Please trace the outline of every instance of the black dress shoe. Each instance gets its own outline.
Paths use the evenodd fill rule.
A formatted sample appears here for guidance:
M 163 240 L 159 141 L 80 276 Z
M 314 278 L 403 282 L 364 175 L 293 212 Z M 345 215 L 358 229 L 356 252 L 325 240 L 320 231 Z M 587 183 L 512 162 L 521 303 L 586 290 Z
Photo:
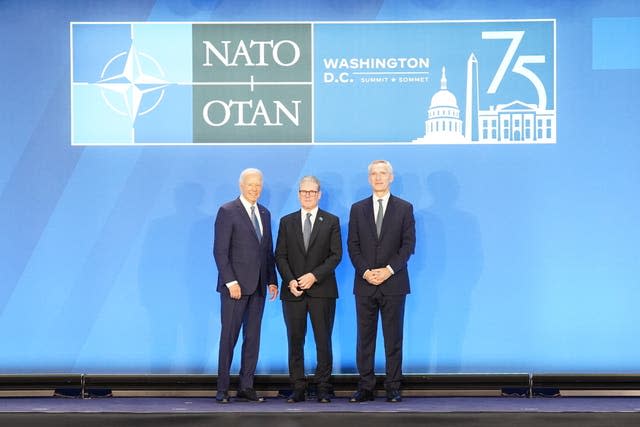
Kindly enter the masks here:
M 366 390 L 357 390 L 350 399 L 349 402 L 353 403 L 369 401 L 374 401 L 375 397 L 372 391 Z
M 317 392 L 317 401 L 321 403 L 330 403 L 331 401 L 331 397 L 329 393 L 329 392 L 322 390 Z
M 387 390 L 386 393 L 386 401 L 389 402 L 395 403 L 402 402 L 402 397 L 399 390 L 395 389 L 391 389 L 393 390 Z
M 228 392 L 224 391 L 218 391 L 216 395 L 216 401 L 219 403 L 225 404 L 230 402 L 230 398 Z
M 243 390 L 240 390 L 237 392 L 236 399 L 240 401 L 257 402 L 263 402 L 264 398 L 260 396 L 258 396 L 255 390 L 251 388 Z
M 287 400 L 288 403 L 295 403 L 302 402 L 306 400 L 305 394 L 305 390 L 303 389 L 294 389 L 294 390 Z

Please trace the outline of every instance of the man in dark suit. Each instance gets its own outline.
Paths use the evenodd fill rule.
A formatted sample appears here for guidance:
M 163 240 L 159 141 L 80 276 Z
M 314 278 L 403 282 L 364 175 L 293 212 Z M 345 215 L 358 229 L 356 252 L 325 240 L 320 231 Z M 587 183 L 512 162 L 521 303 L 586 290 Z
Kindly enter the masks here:
M 272 301 L 276 299 L 278 291 L 273 250 L 270 213 L 264 206 L 257 204 L 263 185 L 263 177 L 260 170 L 251 168 L 243 171 L 239 177 L 240 197 L 220 207 L 215 221 L 214 256 L 218 271 L 217 289 L 221 298 L 221 331 L 219 349 L 217 391 L 216 400 L 220 403 L 229 403 L 230 370 L 234 349 L 242 327 L 243 333 L 239 389 L 236 396 L 238 400 L 260 402 L 265 400 L 254 391 L 253 382 L 258 358 L 260 339 L 260 332 L 267 287 Z
M 405 300 L 410 290 L 407 262 L 414 251 L 416 238 L 413 208 L 410 203 L 390 194 L 390 186 L 393 180 L 393 168 L 387 160 L 375 160 L 368 166 L 368 179 L 374 195 L 353 204 L 351 208 L 348 230 L 348 251 L 355 270 L 354 290 L 357 316 L 357 349 L 356 360 L 360 378 L 357 392 L 351 397 L 350 402 L 360 402 L 374 400 L 375 390 L 374 357 L 379 313 L 381 315 L 386 361 L 386 372 L 385 385 L 387 402 L 398 402 L 402 400 L 400 389 L 402 370 L 403 327 Z
M 288 340 L 288 356 L 290 377 L 294 391 L 287 401 L 291 403 L 305 401 L 306 383 L 304 369 L 304 345 L 307 327 L 307 316 L 310 316 L 317 350 L 317 365 L 315 373 L 315 380 L 317 384 L 317 401 L 324 403 L 330 402 L 331 387 L 330 382 L 333 361 L 331 339 L 338 293 L 335 270 L 342 257 L 342 244 L 338 217 L 318 208 L 318 202 L 321 197 L 320 184 L 316 177 L 306 176 L 301 179 L 299 186 L 299 197 L 301 209 L 285 216 L 280 221 L 275 256 L 278 269 L 283 280 L 281 296 Z

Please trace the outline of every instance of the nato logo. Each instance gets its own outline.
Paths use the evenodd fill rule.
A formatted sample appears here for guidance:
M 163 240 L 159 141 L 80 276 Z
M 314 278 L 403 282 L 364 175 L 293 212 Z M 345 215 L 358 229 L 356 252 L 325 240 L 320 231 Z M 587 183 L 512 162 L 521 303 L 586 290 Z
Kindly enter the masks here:
M 210 143 L 217 144 L 310 142 L 312 125 L 311 89 L 310 24 L 277 25 L 164 23 L 71 23 L 71 99 L 72 145 L 144 145 Z
M 88 23 L 71 23 L 72 52 L 71 63 L 72 145 L 113 145 L 183 143 L 192 141 L 192 96 L 191 81 L 192 69 L 191 24 L 156 25 L 125 23 L 102 24 Z

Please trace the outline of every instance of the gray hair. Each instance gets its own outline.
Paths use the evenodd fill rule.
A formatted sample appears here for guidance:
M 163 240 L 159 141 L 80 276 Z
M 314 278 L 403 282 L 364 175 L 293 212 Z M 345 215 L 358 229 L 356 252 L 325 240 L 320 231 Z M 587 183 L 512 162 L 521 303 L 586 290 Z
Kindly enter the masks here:
M 390 162 L 386 160 L 373 160 L 368 166 L 368 173 L 370 174 L 374 165 L 381 164 L 385 165 L 388 170 L 389 174 L 393 174 L 393 168 Z
M 245 168 L 240 174 L 239 179 L 239 183 L 242 184 L 246 176 L 255 174 L 259 175 L 261 179 L 263 179 L 263 175 L 261 171 L 259 169 L 255 168 Z
M 306 175 L 308 176 L 304 176 L 300 179 L 299 186 L 303 184 L 305 182 L 311 182 L 317 185 L 317 190 L 320 191 L 321 189 L 320 181 L 315 176 L 311 175 Z

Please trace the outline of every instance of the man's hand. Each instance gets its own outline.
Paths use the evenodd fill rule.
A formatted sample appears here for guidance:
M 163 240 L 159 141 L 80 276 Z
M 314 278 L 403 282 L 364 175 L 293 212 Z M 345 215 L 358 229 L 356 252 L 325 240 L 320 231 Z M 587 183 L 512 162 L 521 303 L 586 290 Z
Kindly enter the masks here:
M 303 293 L 303 291 L 298 289 L 298 282 L 295 280 L 291 280 L 288 286 L 291 293 L 296 297 L 298 297 L 302 295 Z
M 385 267 L 381 268 L 380 268 L 372 270 L 372 272 L 378 285 L 384 283 L 390 276 L 391 278 L 391 273 L 389 269 Z
M 363 277 L 370 285 L 378 286 L 385 282 L 391 275 L 391 273 L 388 268 L 384 267 L 382 268 L 367 270 L 363 276 Z
M 372 285 L 377 286 L 378 284 L 376 281 L 375 275 L 373 274 L 373 270 L 366 270 L 363 276 L 363 277 L 368 283 Z
M 278 294 L 278 286 L 275 284 L 269 284 L 269 287 L 268 285 L 270 295 L 271 295 L 269 300 L 272 301 L 273 301 L 277 298 Z
M 228 287 L 231 299 L 239 300 L 241 297 L 241 289 L 240 284 L 236 283 Z
M 298 278 L 297 281 L 301 289 L 306 290 L 312 287 L 316 281 L 316 276 L 311 273 L 306 273 Z

